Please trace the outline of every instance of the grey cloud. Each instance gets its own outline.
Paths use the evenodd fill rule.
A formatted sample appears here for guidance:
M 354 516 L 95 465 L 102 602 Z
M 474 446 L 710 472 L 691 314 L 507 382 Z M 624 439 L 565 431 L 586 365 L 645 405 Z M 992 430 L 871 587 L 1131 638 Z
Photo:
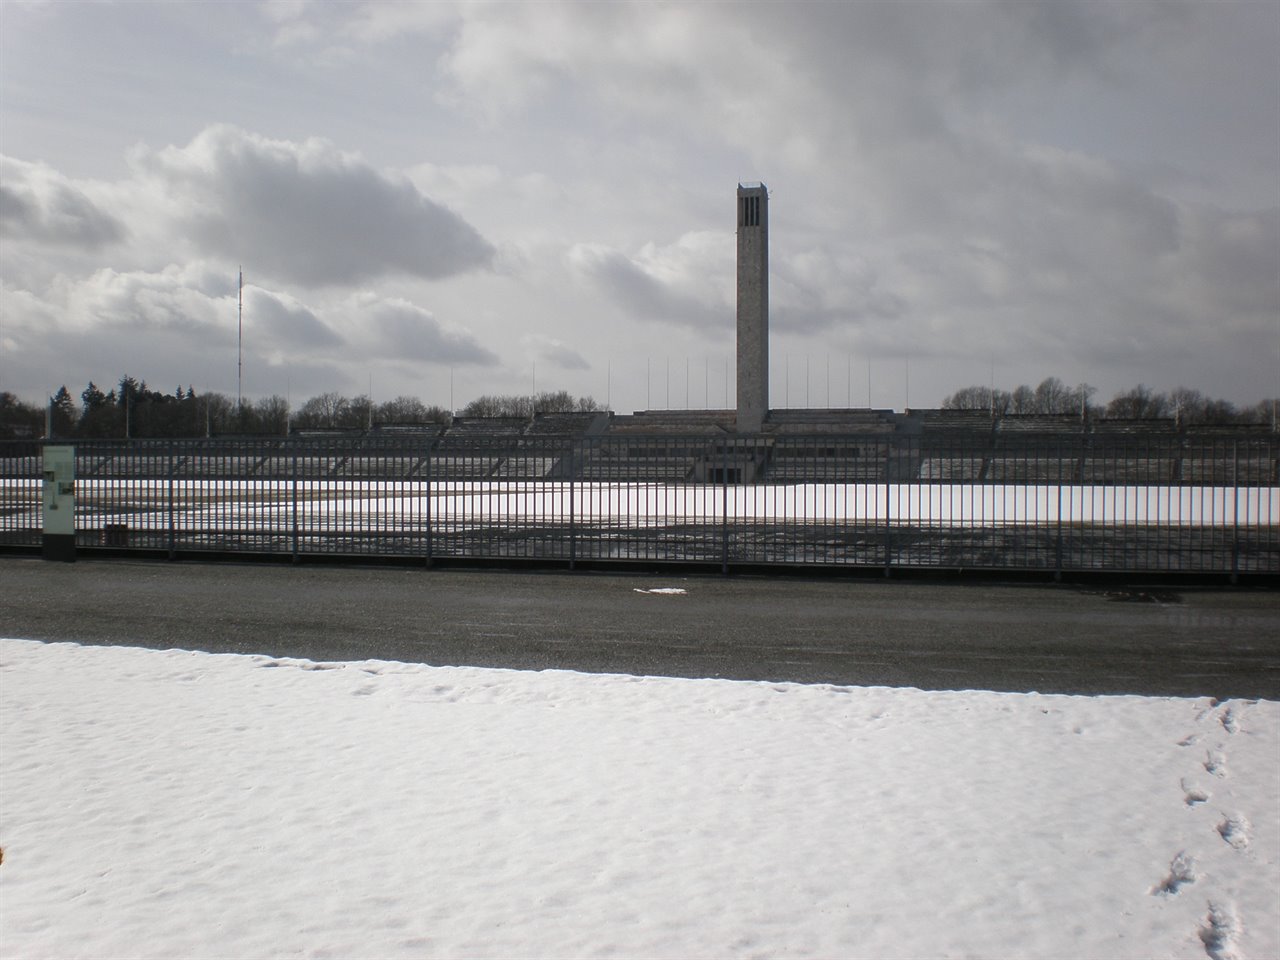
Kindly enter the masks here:
M 123 239 L 126 232 L 120 221 L 100 208 L 82 191 L 61 175 L 44 166 L 0 156 L 0 235 L 84 249 L 96 249 Z
M 1280 207 L 1251 214 L 1229 214 L 1218 211 L 1199 211 L 1188 218 L 1189 250 L 1186 274 L 1202 277 L 1209 288 L 1204 308 L 1212 309 L 1215 304 L 1222 313 L 1265 318 L 1272 322 L 1280 313 L 1280 266 L 1276 260 L 1280 249 Z M 1205 318 L 1219 324 L 1223 316 Z
M 408 162 L 405 150 L 500 167 L 413 167 L 417 188 L 322 141 L 281 142 L 214 127 L 184 146 L 137 154 L 135 176 L 114 184 L 59 180 L 129 226 L 132 242 L 112 247 L 110 261 L 74 246 L 89 217 L 62 234 L 68 245 L 9 242 L 0 269 L 13 286 L 42 292 L 102 267 L 154 271 L 217 251 L 224 277 L 183 281 L 218 301 L 211 320 L 234 347 L 234 265 L 259 284 L 286 288 L 348 341 L 343 363 L 363 362 L 374 349 L 420 378 L 423 358 L 479 344 L 463 332 L 451 343 L 430 313 L 409 311 L 380 324 L 343 301 L 346 291 L 302 290 L 300 283 L 349 283 L 389 273 L 423 278 L 494 266 L 488 243 L 437 205 L 447 203 L 527 259 L 511 270 L 526 282 L 440 284 L 425 300 L 424 284 L 397 277 L 394 290 L 450 316 L 482 315 L 505 361 L 528 329 L 559 337 L 597 363 L 624 342 L 664 337 L 690 351 L 733 336 L 732 242 L 689 248 L 657 242 L 685 230 L 731 231 L 732 174 L 765 179 L 776 191 L 771 278 L 775 327 L 792 351 L 843 348 L 885 357 L 931 349 L 947 354 L 935 397 L 967 383 L 1061 377 L 1161 384 L 1198 364 L 1226 371 L 1212 392 L 1273 390 L 1274 318 L 1280 312 L 1277 113 L 1276 19 L 1271 4 L 1244 3 L 943 0 L 921 4 L 644 4 L 499 6 L 309 5 L 291 20 L 287 64 L 340 45 L 350 51 L 351 94 L 375 105 L 367 118 L 298 112 L 275 121 L 265 100 L 254 122 L 324 132 L 390 163 Z M 3 176 L 4 229 L 28 231 L 42 222 L 35 196 Z M 277 104 L 317 103 L 316 70 L 271 73 L 286 86 Z M 216 104 L 185 102 L 180 74 L 172 101 L 178 116 L 216 116 Z M 521 195 L 509 173 L 514 168 L 545 172 L 548 183 Z M 420 129 L 384 124 L 414 103 L 423 107 Z M 589 238 L 603 245 L 573 247 L 568 286 L 557 271 L 564 246 Z M 85 143 L 105 157 L 117 147 L 88 124 Z M 419 78 L 394 91 L 374 89 L 389 75 Z M 578 339 L 602 314 L 622 322 Z M 67 108 L 60 124 L 72 131 L 82 118 Z M 53 203 L 77 224 L 75 203 Z M 366 71 L 371 56 L 391 70 Z M 93 169 L 89 157 L 63 169 Z
M 585 370 L 590 368 L 589 364 L 581 354 L 563 344 L 548 346 L 539 351 L 539 355 L 554 365 L 566 370 Z
M 771 258 L 771 297 L 774 329 L 810 333 L 855 321 L 895 319 L 907 312 L 905 297 L 885 286 L 875 269 L 864 259 L 848 251 L 835 251 L 821 247 L 786 253 Z M 641 321 L 661 321 L 720 336 L 736 322 L 733 294 L 714 303 L 696 298 L 674 284 L 665 281 L 625 254 L 605 247 L 581 245 L 569 252 L 572 267 L 629 315 Z M 679 244 L 660 250 L 663 266 L 684 249 Z M 694 266 L 716 271 L 721 265 L 700 260 Z M 698 278 L 708 285 L 716 281 L 715 276 Z M 733 273 L 723 276 L 732 291 Z
M 715 310 L 695 299 L 672 289 L 644 270 L 632 260 L 616 250 L 590 245 L 579 245 L 571 250 L 569 256 L 572 267 L 599 289 L 613 302 L 634 318 L 645 321 L 662 321 L 718 335 L 733 324 L 732 309 Z
M 774 326 L 780 329 L 810 333 L 833 327 L 879 320 L 893 320 L 904 315 L 909 307 L 904 297 L 890 289 L 882 282 L 876 269 L 865 259 L 848 250 L 834 251 L 820 247 L 773 258 L 771 266 L 771 297 L 774 302 Z
M 564 370 L 590 370 L 590 364 L 580 353 L 557 339 L 541 335 L 528 335 L 523 340 L 529 353 L 537 359 Z
M 1179 241 L 1179 223 L 1174 203 L 1151 192 L 1145 185 L 1102 163 L 1058 152 L 1044 150 L 1005 161 L 1000 167 L 1010 175 L 997 192 L 986 199 L 990 207 L 978 214 L 993 225 L 1012 225 L 1017 233 L 1012 237 L 1023 250 L 1034 250 L 1040 258 L 1079 259 L 1079 255 L 1100 252 L 1108 258 L 1122 252 L 1125 258 L 1153 258 L 1176 251 Z
M 392 177 L 318 139 L 298 143 L 268 140 L 225 125 L 204 130 L 187 147 L 135 153 L 133 161 L 139 172 L 160 186 L 175 216 L 203 252 L 252 265 L 253 272 L 308 285 L 344 285 L 395 272 L 436 280 L 490 265 L 495 249 L 462 217 L 424 196 L 406 179 Z
M 304 348 L 307 352 L 342 347 L 343 339 L 308 308 L 290 299 L 255 287 L 245 290 L 245 314 L 251 329 L 276 347 Z
M 819 86 L 854 97 L 860 112 L 875 98 L 892 110 L 942 121 L 956 101 L 977 105 L 1022 89 L 1061 82 L 1064 77 L 1114 78 L 1126 71 L 1130 57 L 1143 36 L 1186 21 L 1194 5 L 1172 0 L 1102 4 L 1087 2 L 1022 3 L 1014 0 L 938 0 L 925 11 L 913 4 L 824 4 L 808 7 L 801 18 L 786 4 L 753 4 L 742 10 L 742 18 L 753 25 L 753 34 L 770 36 L 790 60 L 813 77 Z M 904 129 L 923 129 L 910 119 Z M 896 80 L 889 96 L 884 82 Z
M 490 366 L 498 364 L 498 357 L 467 333 L 446 328 L 428 311 L 402 300 L 390 299 L 362 303 L 360 317 L 366 318 L 384 349 L 394 358 L 445 364 L 454 363 Z

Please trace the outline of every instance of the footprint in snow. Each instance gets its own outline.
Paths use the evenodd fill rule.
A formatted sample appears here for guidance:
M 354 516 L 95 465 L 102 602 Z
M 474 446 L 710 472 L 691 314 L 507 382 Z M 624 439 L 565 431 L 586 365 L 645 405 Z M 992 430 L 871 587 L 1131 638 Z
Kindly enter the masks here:
M 1208 913 L 1198 933 L 1207 955 L 1212 960 L 1234 960 L 1238 957 L 1234 942 L 1238 934 L 1239 925 L 1234 911 L 1231 907 L 1210 901 L 1208 905 Z
M 1216 827 L 1217 831 L 1224 841 L 1237 850 L 1243 850 L 1249 846 L 1249 831 L 1250 825 L 1247 819 L 1241 815 L 1236 816 L 1229 816 Z
M 1235 734 L 1239 728 L 1238 720 L 1232 708 L 1229 705 L 1219 716 L 1219 720 L 1225 731 L 1229 734 Z
M 1184 793 L 1184 801 L 1187 806 L 1193 806 L 1207 801 L 1211 795 L 1206 791 L 1189 784 L 1185 777 L 1181 782 L 1181 787 Z
M 1203 767 L 1206 771 L 1216 777 L 1222 778 L 1226 776 L 1226 764 L 1225 759 L 1220 753 L 1212 752 L 1207 752 Z
M 1182 887 L 1195 881 L 1194 860 L 1183 851 L 1178 853 L 1171 862 L 1168 875 L 1158 884 L 1149 890 L 1151 894 L 1165 896 L 1176 895 Z

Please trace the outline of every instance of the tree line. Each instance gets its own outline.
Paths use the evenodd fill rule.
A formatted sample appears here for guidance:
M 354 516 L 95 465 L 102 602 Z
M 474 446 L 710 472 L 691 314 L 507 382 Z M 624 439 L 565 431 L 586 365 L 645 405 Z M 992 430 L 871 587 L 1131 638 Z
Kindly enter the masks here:
M 450 423 L 453 412 L 406 395 L 375 404 L 368 395 L 348 396 L 332 391 L 312 397 L 295 410 L 284 396 L 274 395 L 237 403 L 236 399 L 214 391 L 198 395 L 191 386 L 179 386 L 171 393 L 150 389 L 146 383 L 127 375 L 105 392 L 92 380 L 80 394 L 78 403 L 64 384 L 51 397 L 47 409 L 23 401 L 10 392 L 0 392 L 0 439 L 50 437 L 74 439 L 115 438 L 187 438 L 220 435 L 283 435 L 296 430 L 361 430 L 383 425 L 425 425 Z M 464 416 L 501 416 L 531 418 L 534 414 L 602 410 L 602 405 L 590 397 L 574 397 L 566 391 L 546 391 L 533 395 L 484 395 L 470 402 L 459 413 Z
M 347 396 L 334 391 L 313 396 L 295 410 L 284 396 L 274 395 L 241 402 L 218 392 L 197 393 L 189 386 L 168 393 L 152 389 L 144 382 L 127 375 L 105 392 L 92 381 L 80 394 L 78 403 L 64 384 L 51 397 L 48 410 L 19 400 L 13 393 L 0 392 L 0 438 L 35 438 L 47 435 L 69 439 L 116 438 L 184 438 L 223 435 L 283 435 L 293 430 L 358 430 L 393 424 L 448 424 L 454 413 L 408 395 L 375 404 L 368 395 Z M 994 417 L 1009 414 L 1071 415 L 1086 418 L 1174 418 L 1181 424 L 1275 423 L 1277 400 L 1266 400 L 1245 408 L 1182 386 L 1165 394 L 1141 384 L 1117 394 L 1106 404 L 1094 403 L 1095 388 L 1085 384 L 1069 387 L 1056 377 L 1048 377 L 1037 386 L 1021 385 L 1011 391 L 972 385 L 945 397 L 942 409 L 990 412 Z M 588 412 L 606 409 L 592 397 L 575 397 L 566 391 L 545 391 L 537 394 L 482 395 L 457 412 L 462 416 L 531 418 L 536 413 Z
M 1092 402 L 1096 389 L 1085 383 L 1071 388 L 1052 375 L 1035 387 L 1021 385 L 1010 391 L 984 386 L 970 386 L 957 391 L 943 400 L 943 409 L 991 412 L 993 416 L 1014 415 L 1072 415 L 1090 419 L 1136 419 L 1173 418 L 1181 424 L 1213 424 L 1274 423 L 1277 400 L 1264 400 L 1252 406 L 1238 407 L 1228 401 L 1210 397 L 1195 389 L 1180 387 L 1166 393 L 1156 391 L 1142 384 L 1118 393 L 1105 405 Z

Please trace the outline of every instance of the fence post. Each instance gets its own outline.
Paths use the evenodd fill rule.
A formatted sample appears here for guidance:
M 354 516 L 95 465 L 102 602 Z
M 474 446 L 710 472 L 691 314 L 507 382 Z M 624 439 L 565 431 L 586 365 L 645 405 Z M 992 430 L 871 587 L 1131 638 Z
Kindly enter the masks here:
M 575 569 L 576 559 L 576 460 L 576 454 L 578 440 L 570 440 L 569 451 L 569 530 L 570 536 L 569 567 L 571 571 Z
M 1057 484 L 1056 536 L 1054 581 L 1059 583 L 1062 579 L 1063 563 L 1063 532 L 1062 513 L 1063 483 L 1060 473 Z
M 174 452 L 174 444 L 172 440 L 167 444 L 168 450 L 168 558 L 171 562 L 176 556 L 175 502 L 175 475 L 176 466 Z
M 426 544 L 425 563 L 429 568 L 433 563 L 433 492 L 432 463 L 435 440 L 429 440 L 425 458 L 426 488 Z
M 726 440 L 721 446 L 722 456 L 721 474 L 722 500 L 722 575 L 727 575 L 729 571 L 729 533 L 728 488 L 730 448 L 730 442 Z
M 1238 439 L 1233 441 L 1232 478 L 1232 504 L 1233 508 L 1232 537 L 1232 560 L 1230 582 L 1234 585 L 1238 583 L 1240 546 L 1239 541 L 1239 443 Z
M 295 447 L 291 459 L 291 559 L 294 564 L 298 563 L 300 558 L 298 512 L 298 455 Z
M 891 438 L 887 443 L 885 460 L 884 503 L 885 536 L 884 543 L 884 576 L 887 578 L 891 576 L 891 553 L 892 547 L 891 524 L 893 514 L 890 501 L 890 479 L 893 448 L 893 441 Z

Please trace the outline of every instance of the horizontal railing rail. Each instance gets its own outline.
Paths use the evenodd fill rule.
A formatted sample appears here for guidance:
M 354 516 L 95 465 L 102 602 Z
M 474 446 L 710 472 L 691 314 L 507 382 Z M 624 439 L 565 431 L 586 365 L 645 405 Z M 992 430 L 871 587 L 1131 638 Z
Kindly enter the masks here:
M 995 433 L 981 436 L 785 435 L 781 436 L 480 434 L 428 435 L 75 442 L 75 536 L 77 548 L 160 551 L 172 556 L 216 552 L 316 556 L 549 560 L 565 563 L 627 561 L 676 562 L 718 566 L 788 565 L 902 569 L 1280 574 L 1280 441 L 1273 436 Z M 33 548 L 42 543 L 42 445 L 0 441 L 0 547 Z

